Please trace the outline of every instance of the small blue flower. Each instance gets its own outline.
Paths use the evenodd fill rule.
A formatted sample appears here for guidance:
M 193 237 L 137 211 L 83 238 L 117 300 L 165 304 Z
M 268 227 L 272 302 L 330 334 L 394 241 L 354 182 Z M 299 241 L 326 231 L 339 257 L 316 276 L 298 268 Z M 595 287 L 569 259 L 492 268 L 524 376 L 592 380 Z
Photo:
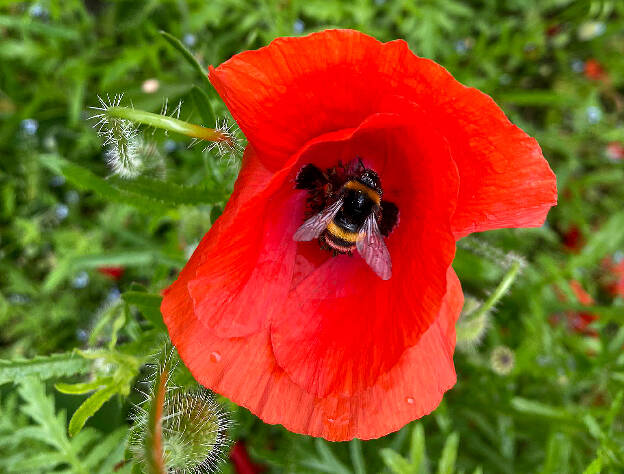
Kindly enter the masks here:
M 468 50 L 468 46 L 465 40 L 457 40 L 454 45 L 454 47 L 455 51 L 459 54 L 465 54 Z
M 113 287 L 109 292 L 106 297 L 106 300 L 108 303 L 113 302 L 119 299 L 121 295 L 120 291 L 117 287 Z
M 35 135 L 38 129 L 39 124 L 38 124 L 37 120 L 29 118 L 21 121 L 20 126 L 23 131 L 28 135 Z
M 49 182 L 50 186 L 55 187 L 59 187 L 65 184 L 66 181 L 64 176 L 60 175 L 56 175 L 51 178 Z
M 195 35 L 191 33 L 186 33 L 183 37 L 183 42 L 186 46 L 191 47 L 195 45 L 197 40 Z
M 78 192 L 74 190 L 69 190 L 65 195 L 65 199 L 67 203 L 71 205 L 79 203 L 80 197 Z
M 48 11 L 40 4 L 38 3 L 34 3 L 29 9 L 29 13 L 31 17 L 35 18 L 46 19 L 48 16 Z
M 177 143 L 173 140 L 169 139 L 164 142 L 163 147 L 165 151 L 165 152 L 170 153 L 176 150 L 177 148 Z
M 69 209 L 67 205 L 63 204 L 58 204 L 55 208 L 55 214 L 57 218 L 58 219 L 62 221 L 63 220 L 67 217 L 69 213 Z
M 591 106 L 587 107 L 586 112 L 587 119 L 591 124 L 595 124 L 599 122 L 602 118 L 602 111 L 599 107 L 595 106 Z
M 81 289 L 86 287 L 88 285 L 89 281 L 89 276 L 86 271 L 81 271 L 74 279 L 72 282 L 72 286 L 77 289 Z
M 296 34 L 300 34 L 304 31 L 305 27 L 305 23 L 300 19 L 298 19 L 294 22 L 293 29 L 294 33 Z
M 576 59 L 571 62 L 571 68 L 574 72 L 578 73 L 582 73 L 584 70 L 585 66 L 584 62 L 578 59 Z

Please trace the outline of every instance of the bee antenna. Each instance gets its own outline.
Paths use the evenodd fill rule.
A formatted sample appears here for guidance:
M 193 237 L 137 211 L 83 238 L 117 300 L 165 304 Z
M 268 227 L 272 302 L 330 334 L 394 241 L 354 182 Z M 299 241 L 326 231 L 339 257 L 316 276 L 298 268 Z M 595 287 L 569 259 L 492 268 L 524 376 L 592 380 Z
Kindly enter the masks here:
M 357 158 L 359 162 L 359 164 L 363 170 L 366 169 L 364 165 L 361 157 L 359 156 L 357 156 Z

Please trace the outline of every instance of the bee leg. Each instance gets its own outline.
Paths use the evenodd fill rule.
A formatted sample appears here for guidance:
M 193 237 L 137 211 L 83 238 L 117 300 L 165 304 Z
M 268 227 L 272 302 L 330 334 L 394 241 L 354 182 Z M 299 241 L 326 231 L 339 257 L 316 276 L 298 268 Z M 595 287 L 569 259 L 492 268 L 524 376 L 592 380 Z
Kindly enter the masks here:
M 383 236 L 387 237 L 393 230 L 396 226 L 399 221 L 399 210 L 396 204 L 388 201 L 382 200 L 379 212 L 377 219 L 380 232 Z
M 314 191 L 315 189 L 322 188 L 327 182 L 327 178 L 321 169 L 312 164 L 307 164 L 301 168 L 297 174 L 295 180 L 295 189 L 304 189 L 310 191 Z
M 319 236 L 318 242 L 321 249 L 325 251 L 331 251 L 332 249 L 326 242 L 323 236 L 321 236 L 320 238 Z

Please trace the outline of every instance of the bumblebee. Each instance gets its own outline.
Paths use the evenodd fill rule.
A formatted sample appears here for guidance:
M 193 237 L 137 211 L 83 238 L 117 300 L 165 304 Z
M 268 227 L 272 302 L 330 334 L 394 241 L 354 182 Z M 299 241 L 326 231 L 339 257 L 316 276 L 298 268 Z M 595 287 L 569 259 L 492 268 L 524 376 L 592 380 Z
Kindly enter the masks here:
M 392 273 L 391 258 L 382 235 L 388 236 L 398 220 L 398 208 L 393 203 L 382 200 L 383 191 L 379 177 L 374 170 L 366 168 L 360 158 L 347 168 L 341 165 L 325 173 L 313 164 L 305 165 L 296 176 L 296 189 L 307 189 L 310 193 L 308 202 L 312 210 L 322 209 L 307 219 L 294 234 L 293 239 L 297 241 L 310 241 L 318 238 L 321 248 L 331 251 L 334 255 L 345 254 L 352 255 L 356 249 L 375 273 L 384 280 L 388 280 Z

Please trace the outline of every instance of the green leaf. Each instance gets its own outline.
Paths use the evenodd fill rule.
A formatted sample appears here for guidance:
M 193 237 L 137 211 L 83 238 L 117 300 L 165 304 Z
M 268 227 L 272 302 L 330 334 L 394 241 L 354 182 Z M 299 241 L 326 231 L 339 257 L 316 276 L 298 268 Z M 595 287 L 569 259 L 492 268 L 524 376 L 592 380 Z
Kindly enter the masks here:
M 570 439 L 562 433 L 557 433 L 552 434 L 548 442 L 546 459 L 542 470 L 542 474 L 554 474 L 571 472 L 569 468 L 569 463 L 572 450 L 572 445 Z
M 40 356 L 30 359 L 0 360 L 0 385 L 12 381 L 16 382 L 28 376 L 35 375 L 42 380 L 51 378 L 67 376 L 87 373 L 90 369 L 92 365 L 92 361 L 86 359 L 74 353 L 63 353 L 47 356 Z
M 416 472 L 425 472 L 426 457 L 425 444 L 425 437 L 424 428 L 421 423 L 416 423 L 413 428 L 410 449 L 410 460 L 412 465 L 417 469 Z
M 157 294 L 138 291 L 128 291 L 122 294 L 122 299 L 128 303 L 135 305 L 141 309 L 144 308 L 148 308 L 159 309 L 162 301 L 162 296 Z
M 599 456 L 593 460 L 587 467 L 583 472 L 583 474 L 599 474 L 602 472 L 603 464 L 602 458 Z
M 621 411 L 624 400 L 624 390 L 620 390 L 615 396 L 607 414 L 604 421 L 605 425 L 609 427 L 613 424 L 616 418 Z
M 349 442 L 349 447 L 350 455 L 355 474 L 366 474 L 366 465 L 362 451 L 362 447 L 360 439 L 355 439 Z
M 223 201 L 227 198 L 226 192 L 221 188 L 216 190 L 207 188 L 203 186 L 182 185 L 170 182 L 147 178 L 142 176 L 136 178 L 132 180 L 125 180 L 119 177 L 115 176 L 106 180 L 119 189 L 124 189 L 129 192 L 141 195 L 155 201 L 161 201 L 173 207 L 184 205 L 194 206 L 202 204 L 212 204 Z
M 511 401 L 511 406 L 516 410 L 520 412 L 540 417 L 552 419 L 580 422 L 578 418 L 563 408 L 555 407 L 531 400 L 526 399 L 519 397 L 514 397 Z
M 619 212 L 610 216 L 608 220 L 595 232 L 589 237 L 582 253 L 569 259 L 568 262 L 568 268 L 575 268 L 588 266 L 604 257 L 618 250 L 624 243 L 624 232 L 621 231 L 624 229 L 624 212 Z
M 303 462 L 304 465 L 316 471 L 334 474 L 351 474 L 350 470 L 335 456 L 330 446 L 325 440 L 315 439 L 315 446 L 320 458 L 307 460 Z
M 380 450 L 380 454 L 383 460 L 387 467 L 391 470 L 393 474 L 417 474 L 413 467 L 406 459 L 401 456 L 395 451 L 391 449 L 385 448 Z
M 212 86 L 208 78 L 208 73 L 195 57 L 184 45 L 179 39 L 165 31 L 160 31 L 160 33 L 165 40 L 178 51 L 179 51 L 192 67 L 195 69 L 202 79 L 203 84 L 209 91 L 212 87 Z
M 165 327 L 160 310 L 160 306 L 162 301 L 162 296 L 157 294 L 153 294 L 136 291 L 129 291 L 122 294 L 122 299 L 129 304 L 136 306 L 147 319 L 157 328 L 165 328 Z
M 60 453 L 53 451 L 43 451 L 45 452 L 36 453 L 11 464 L 11 470 L 14 472 L 35 472 L 43 470 L 46 471 L 51 469 L 65 462 L 65 457 Z
M 91 269 L 106 266 L 122 266 L 126 267 L 139 266 L 147 266 L 159 263 L 173 267 L 181 267 L 186 261 L 181 258 L 170 257 L 156 250 L 138 250 L 136 251 L 129 251 L 111 252 L 103 254 L 70 256 L 60 262 L 47 276 L 42 287 L 44 292 L 49 293 L 56 289 L 64 280 L 77 271 Z
M 103 266 L 118 266 L 131 267 L 136 266 L 151 265 L 155 263 L 161 263 L 176 266 L 183 264 L 185 260 L 168 257 L 157 251 L 151 250 L 140 250 L 136 251 L 131 251 L 111 252 L 102 254 L 78 256 L 72 259 L 73 270 L 82 269 L 88 269 L 97 268 Z
M 440 474 L 450 474 L 454 473 L 459 441 L 459 434 L 455 432 L 448 436 L 444 446 L 438 466 L 437 473 Z
M 61 174 L 70 182 L 78 188 L 92 191 L 109 201 L 132 206 L 145 213 L 165 214 L 182 205 L 212 204 L 223 201 L 228 197 L 225 189 L 209 189 L 203 186 L 189 186 L 142 177 L 131 180 L 124 180 L 115 176 L 108 179 L 104 179 L 96 175 L 88 169 L 82 166 L 64 159 L 56 155 L 43 154 L 38 156 L 42 164 L 56 173 Z
M 74 384 L 60 383 L 55 384 L 55 388 L 60 392 L 65 394 L 69 394 L 78 395 L 83 394 L 99 389 L 112 383 L 112 377 L 106 377 L 91 382 L 77 383 Z
M 86 474 L 90 472 L 82 461 L 80 454 L 80 448 L 84 448 L 93 438 L 91 434 L 85 434 L 73 442 L 68 439 L 65 429 L 65 416 L 63 412 L 56 416 L 53 398 L 46 394 L 44 383 L 34 377 L 26 377 L 21 382 L 18 390 L 20 397 L 25 401 L 20 410 L 35 422 L 35 427 L 30 433 L 32 438 L 41 441 L 54 448 L 57 454 L 50 455 L 49 465 L 55 465 L 59 459 L 71 467 L 71 472 L 78 474 Z M 37 463 L 37 457 L 28 461 L 24 458 L 23 462 Z
M 118 389 L 116 385 L 111 385 L 96 392 L 83 402 L 74 413 L 69 423 L 68 431 L 70 436 L 74 436 L 80 432 L 89 417 L 93 416 L 102 406 L 107 401 L 114 395 L 117 393 Z
M 213 126 L 216 122 L 216 116 L 212 106 L 209 98 L 205 91 L 195 85 L 191 88 L 191 96 L 198 112 L 205 126 Z
M 128 190 L 124 188 L 119 188 L 110 181 L 102 178 L 96 175 L 86 168 L 66 160 L 55 155 L 43 155 L 39 155 L 41 163 L 46 167 L 58 174 L 62 174 L 68 181 L 80 189 L 90 190 L 110 201 L 135 207 L 143 212 L 148 213 L 163 214 L 167 213 L 170 209 L 162 199 L 156 200 Z
M 128 427 L 122 426 L 108 435 L 102 440 L 98 442 L 96 446 L 90 451 L 84 460 L 87 465 L 92 466 L 100 466 L 99 472 L 103 474 L 113 472 L 114 464 L 122 457 L 125 446 L 128 433 Z M 116 450 L 117 454 L 115 455 Z

